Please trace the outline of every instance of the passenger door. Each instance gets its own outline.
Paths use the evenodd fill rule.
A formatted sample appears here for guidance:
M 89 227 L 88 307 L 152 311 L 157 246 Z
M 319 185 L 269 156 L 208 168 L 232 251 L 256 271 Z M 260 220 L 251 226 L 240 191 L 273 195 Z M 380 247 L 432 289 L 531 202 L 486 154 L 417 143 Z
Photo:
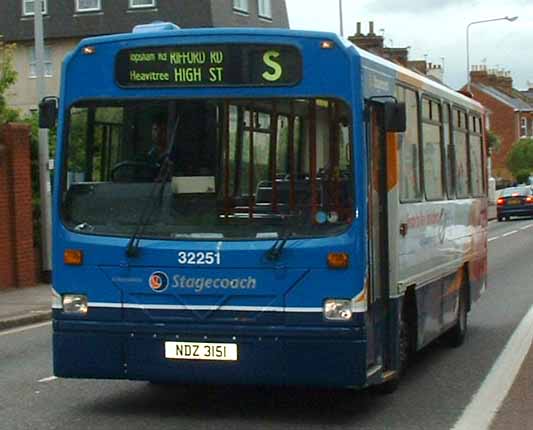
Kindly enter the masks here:
M 366 130 L 368 154 L 368 223 L 369 241 L 368 245 L 369 265 L 368 269 L 369 277 L 369 292 L 367 321 L 368 333 L 368 340 L 367 361 L 369 369 L 379 366 L 384 369 L 388 360 L 386 345 L 390 343 L 388 338 L 389 328 L 389 322 L 387 318 L 389 314 L 389 250 L 388 219 L 389 214 L 387 200 L 387 165 L 386 136 L 384 124 L 384 109 L 382 103 L 368 102 L 367 107 L 367 117 Z

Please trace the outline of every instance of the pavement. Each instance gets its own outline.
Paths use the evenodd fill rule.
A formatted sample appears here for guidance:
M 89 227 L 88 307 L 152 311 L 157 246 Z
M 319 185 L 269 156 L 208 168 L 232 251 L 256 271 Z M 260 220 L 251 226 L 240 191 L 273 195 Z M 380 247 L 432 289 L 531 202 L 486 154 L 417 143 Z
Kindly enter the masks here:
M 533 348 L 531 348 L 523 363 L 519 372 L 505 400 L 499 409 L 497 414 L 489 430 L 501 430 L 520 429 L 529 430 L 533 429 L 533 410 L 531 401 L 533 396 L 531 389 L 533 382 Z
M 51 319 L 51 304 L 52 298 L 51 285 L 47 284 L 41 284 L 35 287 L 12 288 L 0 290 L 0 330 L 4 330 L 20 326 L 46 321 Z

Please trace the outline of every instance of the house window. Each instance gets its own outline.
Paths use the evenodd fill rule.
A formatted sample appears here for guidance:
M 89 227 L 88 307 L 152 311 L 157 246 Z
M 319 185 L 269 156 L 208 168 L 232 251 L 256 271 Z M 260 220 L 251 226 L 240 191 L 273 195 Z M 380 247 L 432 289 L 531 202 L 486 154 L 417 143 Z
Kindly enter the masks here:
M 248 0 L 233 0 L 233 9 L 236 11 L 244 13 L 249 13 L 249 7 Z
M 129 7 L 132 8 L 143 8 L 154 7 L 156 6 L 155 1 L 156 0 L 129 0 Z
M 263 18 L 272 19 L 272 15 L 271 0 L 258 0 L 258 13 L 259 17 Z
M 527 119 L 523 117 L 521 119 L 520 133 L 520 137 L 523 138 L 527 137 L 528 133 L 527 126 Z
M 27 16 L 31 16 L 35 14 L 34 13 L 35 0 L 22 0 L 23 14 L 23 15 Z M 47 13 L 47 0 L 41 0 L 41 5 L 42 13 L 45 14 Z
M 97 11 L 101 10 L 101 0 L 76 0 L 76 11 L 78 12 L 82 12 Z
M 52 54 L 51 56 L 52 51 L 50 47 L 45 47 L 44 52 L 44 65 L 45 77 L 52 77 Z M 30 69 L 29 78 L 37 78 L 37 68 L 35 52 L 35 48 L 32 46 L 30 53 L 30 60 L 29 65 Z

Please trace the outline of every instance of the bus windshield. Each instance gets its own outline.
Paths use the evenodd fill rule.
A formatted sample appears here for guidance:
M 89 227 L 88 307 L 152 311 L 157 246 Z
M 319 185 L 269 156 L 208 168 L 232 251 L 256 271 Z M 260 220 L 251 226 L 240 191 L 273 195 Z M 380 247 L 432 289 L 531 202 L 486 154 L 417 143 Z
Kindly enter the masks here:
M 142 225 L 142 237 L 158 239 L 233 240 L 311 237 L 322 237 L 341 233 L 347 229 L 354 216 L 351 134 L 351 114 L 347 105 L 340 101 L 320 99 L 188 100 L 158 100 L 81 102 L 71 107 L 66 135 L 64 190 L 62 197 L 62 218 L 66 227 L 81 233 L 99 235 L 130 236 Z

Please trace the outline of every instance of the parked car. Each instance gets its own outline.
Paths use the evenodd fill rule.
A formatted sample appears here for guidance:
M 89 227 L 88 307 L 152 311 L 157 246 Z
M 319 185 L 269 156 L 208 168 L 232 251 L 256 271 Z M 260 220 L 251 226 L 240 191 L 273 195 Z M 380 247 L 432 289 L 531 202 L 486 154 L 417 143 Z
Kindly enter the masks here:
M 500 191 L 497 201 L 497 220 L 501 221 L 505 219 L 509 219 L 513 216 L 533 216 L 533 189 L 529 186 L 521 186 L 517 187 L 507 188 Z

